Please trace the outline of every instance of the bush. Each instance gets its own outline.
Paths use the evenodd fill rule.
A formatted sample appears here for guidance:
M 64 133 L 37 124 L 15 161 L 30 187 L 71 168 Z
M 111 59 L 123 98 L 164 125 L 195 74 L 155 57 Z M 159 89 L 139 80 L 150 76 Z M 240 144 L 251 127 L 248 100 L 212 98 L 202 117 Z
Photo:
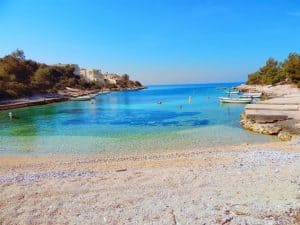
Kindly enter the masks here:
M 248 79 L 246 83 L 251 85 L 252 84 L 273 85 L 278 83 L 287 82 L 293 83 L 298 85 L 298 82 L 300 82 L 300 55 L 295 53 L 291 53 L 288 57 L 283 63 L 279 63 L 275 60 L 271 58 L 267 60 L 265 65 L 258 70 L 258 71 L 248 75 Z

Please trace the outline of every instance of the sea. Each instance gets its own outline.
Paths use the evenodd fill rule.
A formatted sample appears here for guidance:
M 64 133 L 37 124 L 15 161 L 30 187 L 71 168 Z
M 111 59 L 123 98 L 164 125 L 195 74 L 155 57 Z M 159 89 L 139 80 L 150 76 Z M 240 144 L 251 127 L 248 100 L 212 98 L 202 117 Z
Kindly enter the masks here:
M 152 85 L 143 90 L 114 92 L 99 95 L 92 101 L 69 101 L 40 106 L 29 107 L 0 112 L 0 155 L 18 154 L 33 155 L 47 154 L 54 155 L 65 154 L 110 153 L 144 152 L 153 151 L 159 152 L 168 151 L 183 151 L 200 148 L 242 144 L 247 143 L 261 143 L 273 141 L 273 137 L 254 133 L 244 129 L 239 125 L 240 115 L 244 111 L 245 104 L 223 104 L 219 102 L 219 97 L 226 96 L 224 88 L 228 89 L 241 83 L 217 83 L 214 84 Z M 8 115 L 10 111 L 14 115 L 11 120 Z

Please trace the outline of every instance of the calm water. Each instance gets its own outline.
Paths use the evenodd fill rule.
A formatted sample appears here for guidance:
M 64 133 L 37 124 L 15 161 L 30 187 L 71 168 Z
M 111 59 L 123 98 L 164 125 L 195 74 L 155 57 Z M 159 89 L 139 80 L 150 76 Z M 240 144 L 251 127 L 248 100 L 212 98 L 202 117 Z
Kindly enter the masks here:
M 122 92 L 99 95 L 94 105 L 89 102 L 76 102 L 72 101 L 30 108 L 12 110 L 15 117 L 11 122 L 8 118 L 8 111 L 0 112 L 0 154 L 57 154 L 62 153 L 113 152 L 188 149 L 206 146 L 243 143 L 244 142 L 266 142 L 272 139 L 268 136 L 258 135 L 244 130 L 239 126 L 240 115 L 245 105 L 223 104 L 218 103 L 218 97 L 224 95 L 224 90 L 217 90 L 216 87 L 230 87 L 237 84 L 199 84 L 197 85 L 183 85 L 151 86 L 146 90 L 131 92 Z M 187 99 L 191 96 L 190 105 Z M 161 104 L 157 104 L 160 100 Z

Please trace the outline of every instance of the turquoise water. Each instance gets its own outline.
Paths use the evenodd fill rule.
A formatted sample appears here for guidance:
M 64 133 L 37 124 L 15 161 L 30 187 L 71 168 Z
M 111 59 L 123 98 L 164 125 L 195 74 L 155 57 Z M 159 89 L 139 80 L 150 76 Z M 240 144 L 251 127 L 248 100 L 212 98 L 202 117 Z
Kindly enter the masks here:
M 96 153 L 138 151 L 193 149 L 199 147 L 211 146 L 249 142 L 266 142 L 271 140 L 270 136 L 259 135 L 246 131 L 239 125 L 240 115 L 243 110 L 244 105 L 234 104 L 222 104 L 218 103 L 218 97 L 224 95 L 224 90 L 219 90 L 215 87 L 231 87 L 238 84 L 198 84 L 196 85 L 175 85 L 151 86 L 147 89 L 139 91 L 110 93 L 97 96 L 95 105 L 88 101 L 82 102 L 71 101 L 35 107 L 12 110 L 14 118 L 9 120 L 7 111 L 0 112 L 0 154 L 48 154 L 71 153 L 84 153 L 91 152 Z M 187 101 L 191 95 L 191 102 Z

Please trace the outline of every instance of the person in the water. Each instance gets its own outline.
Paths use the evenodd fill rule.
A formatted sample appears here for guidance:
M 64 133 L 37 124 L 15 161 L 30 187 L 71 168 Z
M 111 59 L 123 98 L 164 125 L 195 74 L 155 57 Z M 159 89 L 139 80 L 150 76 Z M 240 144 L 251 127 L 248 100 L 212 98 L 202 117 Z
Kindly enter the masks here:
M 12 114 L 14 113 L 10 112 L 9 111 L 8 116 L 10 120 L 14 119 L 18 119 L 20 118 L 14 115 Z

